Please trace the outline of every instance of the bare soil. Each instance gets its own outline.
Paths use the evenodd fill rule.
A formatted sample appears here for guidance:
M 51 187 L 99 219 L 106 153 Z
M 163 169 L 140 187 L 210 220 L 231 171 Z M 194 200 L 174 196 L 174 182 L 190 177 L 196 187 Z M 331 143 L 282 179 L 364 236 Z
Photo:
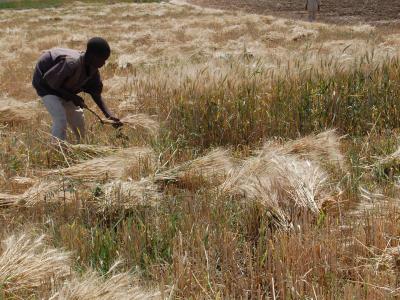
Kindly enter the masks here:
M 340 23 L 351 24 L 365 22 L 377 25 L 400 24 L 400 0 L 344 0 L 340 1 L 334 0 L 321 0 L 321 11 L 319 15 L 319 20 L 324 22 L 333 23 Z M 190 0 L 193 4 L 210 7 L 224 9 L 242 10 L 253 13 L 262 14 L 270 14 L 280 16 L 306 20 L 307 18 L 304 8 L 305 4 L 305 0 L 286 0 L 284 1 L 276 0 Z

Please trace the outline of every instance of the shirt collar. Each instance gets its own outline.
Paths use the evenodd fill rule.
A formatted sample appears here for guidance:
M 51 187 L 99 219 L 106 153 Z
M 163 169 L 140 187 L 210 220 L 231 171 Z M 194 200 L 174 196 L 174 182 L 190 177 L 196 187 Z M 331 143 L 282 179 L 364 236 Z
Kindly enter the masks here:
M 80 63 L 81 65 L 84 70 L 86 70 L 85 57 L 85 53 L 83 50 L 80 54 L 80 59 L 79 57 Z M 90 67 L 89 76 L 89 77 L 93 75 L 97 70 L 96 68 L 92 67 Z

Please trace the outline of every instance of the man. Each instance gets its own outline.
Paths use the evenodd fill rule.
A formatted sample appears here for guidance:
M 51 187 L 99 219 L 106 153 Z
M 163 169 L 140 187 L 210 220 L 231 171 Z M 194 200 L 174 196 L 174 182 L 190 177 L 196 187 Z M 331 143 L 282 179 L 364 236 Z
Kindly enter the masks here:
M 306 0 L 306 2 L 305 9 L 308 11 L 309 19 L 310 22 L 314 22 L 316 18 L 316 15 L 317 11 L 320 11 L 320 0 Z
M 85 138 L 85 132 L 84 115 L 83 110 L 86 106 L 83 99 L 77 94 L 83 91 L 89 94 L 105 116 L 107 118 L 121 125 L 120 120 L 113 116 L 105 104 L 101 95 L 103 86 L 98 69 L 101 68 L 109 57 L 111 51 L 107 41 L 99 37 L 94 37 L 88 41 L 86 52 L 81 52 L 71 49 L 55 48 L 45 51 L 38 60 L 34 73 L 32 83 L 38 94 L 42 99 L 44 105 L 50 114 L 52 119 L 52 135 L 61 140 L 66 140 L 67 123 L 69 124 L 76 137 L 78 143 Z

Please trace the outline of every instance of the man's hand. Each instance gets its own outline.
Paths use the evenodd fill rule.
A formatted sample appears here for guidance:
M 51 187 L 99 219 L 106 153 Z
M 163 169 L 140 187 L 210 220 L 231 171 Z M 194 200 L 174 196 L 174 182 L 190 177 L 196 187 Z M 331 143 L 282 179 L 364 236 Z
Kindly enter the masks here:
M 114 128 L 118 128 L 122 126 L 123 126 L 123 124 L 120 119 L 113 116 L 109 116 L 106 118 L 114 122 L 112 125 Z
M 72 100 L 75 105 L 81 108 L 85 108 L 87 107 L 85 103 L 84 102 L 83 98 L 77 95 L 74 95 L 73 99 Z

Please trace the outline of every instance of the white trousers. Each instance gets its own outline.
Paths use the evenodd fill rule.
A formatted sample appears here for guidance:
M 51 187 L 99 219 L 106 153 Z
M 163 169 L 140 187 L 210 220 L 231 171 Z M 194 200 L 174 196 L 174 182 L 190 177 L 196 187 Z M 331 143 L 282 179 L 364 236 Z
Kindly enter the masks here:
M 42 97 L 42 101 L 47 110 L 50 114 L 52 119 L 52 135 L 57 138 L 61 140 L 65 140 L 67 132 L 67 125 L 68 123 L 75 136 L 79 144 L 85 137 L 85 128 L 83 108 L 78 107 L 71 101 L 66 101 L 58 96 L 52 95 L 47 95 Z

